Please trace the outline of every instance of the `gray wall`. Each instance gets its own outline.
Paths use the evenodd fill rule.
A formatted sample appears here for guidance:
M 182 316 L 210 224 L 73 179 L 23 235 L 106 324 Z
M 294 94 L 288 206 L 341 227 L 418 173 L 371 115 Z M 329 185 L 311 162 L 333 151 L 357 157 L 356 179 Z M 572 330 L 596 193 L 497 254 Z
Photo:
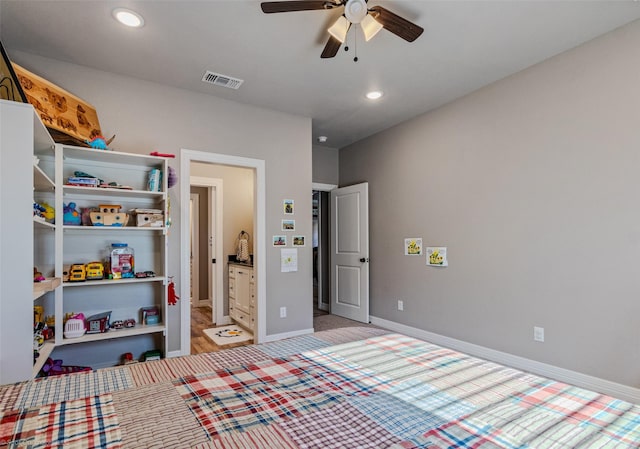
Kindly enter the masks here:
M 339 180 L 339 153 L 338 149 L 318 146 L 314 145 L 312 149 L 312 177 L 314 183 L 331 184 L 337 185 Z
M 640 387 L 640 143 L 638 124 L 640 64 L 640 22 L 636 22 L 480 90 L 435 111 L 340 150 L 340 185 L 368 180 L 370 191 L 371 273 L 371 315 L 634 387 Z M 403 237 L 423 237 L 425 246 L 448 246 L 449 268 L 427 268 L 425 258 L 403 256 Z M 545 327 L 545 343 L 533 342 L 533 326 Z M 397 310 L 397 299 L 404 299 L 404 313 Z
M 266 179 L 266 237 L 281 233 L 282 199 L 291 198 L 296 201 L 296 233 L 311 235 L 311 204 L 310 197 L 312 173 L 311 120 L 161 85 L 7 49 L 18 64 L 67 90 L 93 105 L 97 111 L 104 135 L 118 135 L 111 146 L 118 151 L 147 154 L 155 150 L 179 155 L 180 148 L 260 159 L 265 161 Z M 299 271 L 294 273 L 280 273 L 279 251 L 267 242 L 266 267 L 267 316 L 266 331 L 267 335 L 289 332 L 312 328 L 312 256 L 310 246 L 299 249 Z M 180 208 L 189 206 L 179 204 L 180 188 L 178 184 L 170 190 L 173 224 L 169 237 L 169 274 L 175 277 L 177 291 L 181 288 L 180 269 Z M 169 309 L 169 351 L 180 350 L 180 311 L 178 306 Z M 287 306 L 287 319 L 280 319 L 278 313 L 280 306 Z M 179 157 L 169 163 L 179 172 Z

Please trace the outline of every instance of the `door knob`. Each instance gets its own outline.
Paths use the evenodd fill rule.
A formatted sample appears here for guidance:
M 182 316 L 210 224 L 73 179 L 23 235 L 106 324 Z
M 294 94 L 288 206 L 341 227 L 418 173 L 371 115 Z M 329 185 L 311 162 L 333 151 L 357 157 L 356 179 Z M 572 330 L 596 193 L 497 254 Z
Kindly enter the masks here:
M 360 258 L 360 262 L 363 263 L 367 262 L 370 260 L 367 258 Z

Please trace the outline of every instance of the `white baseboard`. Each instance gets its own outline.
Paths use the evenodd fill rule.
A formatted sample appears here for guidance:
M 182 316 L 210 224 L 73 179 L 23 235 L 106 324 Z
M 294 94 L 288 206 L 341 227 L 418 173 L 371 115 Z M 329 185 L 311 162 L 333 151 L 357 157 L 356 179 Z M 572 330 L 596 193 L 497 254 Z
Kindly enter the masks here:
M 372 324 L 394 331 L 481 358 L 548 378 L 557 380 L 628 401 L 640 405 L 640 389 L 628 386 L 592 376 L 506 353 L 423 330 L 384 319 L 371 316 L 370 319 Z
M 220 323 L 216 323 L 216 326 L 223 326 L 231 324 L 235 324 L 229 315 L 224 315 Z
M 167 351 L 166 358 L 170 358 L 182 356 L 183 355 L 180 350 L 176 350 L 178 351 L 172 351 L 168 352 Z
M 288 338 L 295 337 L 303 335 L 312 334 L 314 331 L 313 327 L 309 329 L 305 329 L 297 331 L 290 332 L 270 335 L 267 335 L 261 343 L 264 343 L 276 341 Z

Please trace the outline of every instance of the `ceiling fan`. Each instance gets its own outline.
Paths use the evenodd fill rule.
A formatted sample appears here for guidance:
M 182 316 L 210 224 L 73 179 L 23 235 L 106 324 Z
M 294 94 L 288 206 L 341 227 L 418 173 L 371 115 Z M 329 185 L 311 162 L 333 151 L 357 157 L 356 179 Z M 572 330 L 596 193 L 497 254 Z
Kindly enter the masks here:
M 367 7 L 367 0 L 290 0 L 286 1 L 278 1 L 262 2 L 261 6 L 263 13 L 279 13 L 284 12 L 332 9 L 344 6 L 344 12 L 328 30 L 330 36 L 321 55 L 322 58 L 331 58 L 335 56 L 344 41 L 352 24 L 359 24 L 364 32 L 365 40 L 369 40 L 383 28 L 409 42 L 416 40 L 424 30 L 419 26 L 380 6 Z

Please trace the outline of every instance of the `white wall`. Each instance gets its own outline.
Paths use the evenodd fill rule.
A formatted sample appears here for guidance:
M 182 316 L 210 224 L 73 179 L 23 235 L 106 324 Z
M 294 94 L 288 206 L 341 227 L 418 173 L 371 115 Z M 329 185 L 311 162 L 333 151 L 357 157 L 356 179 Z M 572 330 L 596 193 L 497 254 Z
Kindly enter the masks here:
M 91 103 L 97 110 L 103 134 L 117 136 L 112 145 L 115 150 L 145 154 L 155 150 L 178 155 L 181 148 L 266 160 L 266 235 L 279 234 L 282 216 L 282 200 L 289 197 L 296 200 L 296 232 L 311 236 L 311 203 L 310 198 L 312 173 L 311 134 L 311 120 L 224 100 L 209 96 L 91 69 L 20 52 L 11 51 L 13 61 Z M 267 245 L 267 311 L 266 334 L 270 335 L 312 328 L 312 259 L 310 247 L 300 248 L 298 273 L 280 273 L 279 250 Z M 179 185 L 170 190 L 173 224 L 169 238 L 169 274 L 175 276 L 176 290 L 180 290 L 180 208 L 189 206 L 179 204 Z M 171 307 L 169 318 L 169 351 L 179 350 L 180 322 L 179 307 Z M 288 319 L 280 319 L 277 312 L 281 306 L 287 306 Z M 179 172 L 179 161 L 177 157 L 169 163 Z
M 368 180 L 370 189 L 371 271 L 371 314 L 377 317 L 627 385 L 640 388 L 640 136 L 637 117 L 640 102 L 640 22 L 636 22 L 480 90 L 446 106 L 340 150 L 340 185 Z M 427 268 L 425 258 L 402 256 L 403 237 L 423 237 L 425 245 L 448 247 L 449 268 Z M 533 342 L 533 326 L 545 327 L 545 343 Z M 397 299 L 404 299 L 404 313 L 397 310 Z

